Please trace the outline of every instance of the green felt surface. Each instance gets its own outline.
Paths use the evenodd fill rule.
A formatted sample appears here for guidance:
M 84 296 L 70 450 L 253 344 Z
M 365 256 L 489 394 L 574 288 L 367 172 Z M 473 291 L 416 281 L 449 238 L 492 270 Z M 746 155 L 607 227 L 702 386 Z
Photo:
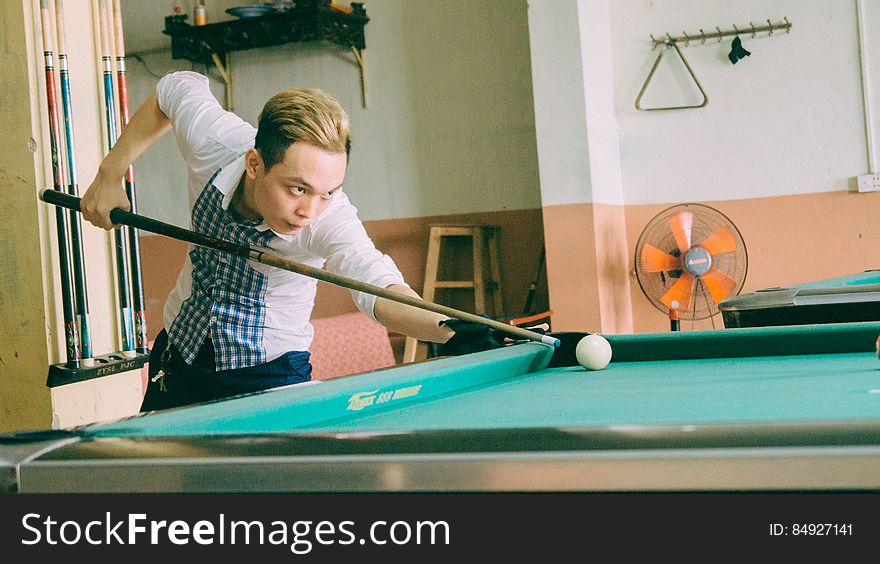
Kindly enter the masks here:
M 158 412 L 113 423 L 86 427 L 81 431 L 86 435 L 103 437 L 262 433 L 293 431 L 319 422 L 327 423 L 354 413 L 361 414 L 424 401 L 429 398 L 458 393 L 469 388 L 482 386 L 536 372 L 547 366 L 554 348 L 534 341 L 511 347 L 456 357 L 441 359 L 306 385 L 299 385 L 222 401 Z
M 735 328 L 720 330 L 710 330 L 607 335 L 613 351 L 612 361 L 691 360 L 698 359 L 793 355 L 874 351 L 880 330 L 880 321 L 846 323 Z
M 613 363 L 602 371 L 587 371 L 579 367 L 552 369 L 463 393 L 393 410 L 335 422 L 332 426 L 313 425 L 309 429 L 343 431 L 458 428 L 541 427 L 722 423 L 734 423 L 861 419 L 880 417 L 880 361 L 871 353 L 623 363 Z
M 796 288 L 821 288 L 841 286 L 847 286 L 869 284 L 876 284 L 880 283 L 880 270 L 869 270 L 864 272 L 855 274 L 812 282 L 790 286 Z
M 113 423 L 84 427 L 82 434 L 98 437 L 131 437 L 278 433 L 302 431 L 396 430 L 597 426 L 849 420 L 880 417 L 880 363 L 874 351 L 880 322 L 854 323 L 607 336 L 614 352 L 610 366 L 600 371 L 587 371 L 580 367 L 547 368 L 553 348 L 539 343 L 527 343 L 465 356 L 428 361 L 305 386 L 296 386 L 223 401 L 156 413 Z

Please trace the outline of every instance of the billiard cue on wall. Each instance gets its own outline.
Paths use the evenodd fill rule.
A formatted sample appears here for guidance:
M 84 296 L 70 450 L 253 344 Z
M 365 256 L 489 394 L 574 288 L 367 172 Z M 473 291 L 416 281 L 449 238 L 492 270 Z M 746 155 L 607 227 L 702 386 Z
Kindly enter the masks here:
M 86 273 L 83 257 L 82 230 L 81 216 L 74 211 L 70 211 L 69 215 L 71 255 L 73 263 L 74 297 L 81 343 L 81 359 L 84 366 L 94 365 L 90 328 Z M 63 0 L 55 0 L 55 17 L 58 40 L 57 44 L 60 86 L 66 147 L 68 179 L 67 193 L 78 197 L 78 188 L 75 151 L 75 140 L 73 128 L 73 116 L 70 87 L 69 70 L 66 41 Z
M 122 352 L 124 356 L 132 356 L 136 355 L 130 296 L 129 261 L 126 236 L 128 229 L 114 230 L 120 320 L 122 343 Z M 105 113 L 108 141 L 108 150 L 112 149 L 117 139 L 117 121 L 112 71 L 112 64 L 111 51 L 109 40 L 109 27 L 107 5 L 106 0 L 99 0 L 99 30 L 101 37 L 101 58 L 105 107 Z
M 142 272 L 138 230 L 131 228 L 128 233 L 129 256 L 133 313 L 135 347 L 138 352 L 148 352 L 147 326 L 142 278 Z M 129 110 L 122 19 L 120 0 L 113 0 L 112 10 L 113 14 L 113 25 L 116 53 L 117 86 L 119 102 L 119 113 L 122 130 L 126 127 L 129 121 Z M 125 175 L 125 185 L 126 193 L 130 203 L 132 213 L 137 213 L 136 202 L 136 190 L 133 164 L 130 164 Z
M 545 248 L 543 244 L 540 252 L 538 268 L 534 278 L 529 287 L 525 304 L 522 313 L 525 315 L 531 312 L 534 297 L 536 293 L 536 289 L 545 260 Z
M 81 343 L 76 316 L 73 275 L 70 262 L 69 219 L 62 209 L 56 209 L 56 227 L 57 231 L 62 303 L 65 333 L 66 363 L 73 368 L 79 368 L 81 361 Z M 40 6 L 47 100 L 50 143 L 54 191 L 63 195 L 63 172 L 59 154 L 61 142 L 58 120 L 57 93 L 55 85 L 54 56 L 49 0 L 41 0 Z
M 438 304 L 419 299 L 390 290 L 356 280 L 246 246 L 206 235 L 116 208 L 110 212 L 110 218 L 114 224 L 133 226 L 139 229 L 244 258 L 252 261 L 282 269 L 349 289 L 366 293 L 414 307 L 446 315 L 460 320 L 482 324 L 509 336 L 559 346 L 560 339 Z M 44 189 L 40 193 L 40 199 L 50 204 L 80 211 L 80 198 L 63 193 Z

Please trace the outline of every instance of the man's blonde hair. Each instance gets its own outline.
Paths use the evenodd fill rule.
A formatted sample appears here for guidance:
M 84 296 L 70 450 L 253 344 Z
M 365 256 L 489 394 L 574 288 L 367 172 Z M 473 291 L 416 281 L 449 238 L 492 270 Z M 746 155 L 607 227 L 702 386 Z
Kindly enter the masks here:
M 351 138 L 349 117 L 337 100 L 322 90 L 315 88 L 294 88 L 280 92 L 267 101 L 259 117 L 255 146 L 263 159 L 267 171 L 283 159 L 287 148 L 298 140 L 329 152 L 350 154 Z

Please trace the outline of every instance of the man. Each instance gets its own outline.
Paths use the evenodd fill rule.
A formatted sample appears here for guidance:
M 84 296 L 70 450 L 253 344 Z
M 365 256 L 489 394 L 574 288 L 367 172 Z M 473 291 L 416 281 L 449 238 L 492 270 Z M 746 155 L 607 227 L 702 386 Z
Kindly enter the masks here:
M 120 182 L 129 165 L 170 128 L 187 163 L 192 225 L 199 232 L 241 244 L 262 247 L 294 260 L 418 298 L 390 258 L 376 250 L 342 189 L 351 146 L 348 115 L 335 99 L 318 89 L 284 90 L 265 103 L 256 128 L 222 108 L 210 92 L 207 78 L 194 72 L 175 72 L 161 78 L 154 93 L 140 107 L 100 166 L 97 175 L 81 200 L 83 218 L 104 229 L 114 228 L 108 215 L 113 208 L 131 209 Z M 150 365 L 150 382 L 141 410 L 165 409 L 310 380 L 309 348 L 313 331 L 309 322 L 317 280 L 194 246 L 164 307 L 164 329 L 154 342 Z M 452 354 L 497 346 L 487 327 L 450 320 L 445 316 L 360 292 L 351 292 L 358 309 L 391 330 L 433 343 L 447 343 Z

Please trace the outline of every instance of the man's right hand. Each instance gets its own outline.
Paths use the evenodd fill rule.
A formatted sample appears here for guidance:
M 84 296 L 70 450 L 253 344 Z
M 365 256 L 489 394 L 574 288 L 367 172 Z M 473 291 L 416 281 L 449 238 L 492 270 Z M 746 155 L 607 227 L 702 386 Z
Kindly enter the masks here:
M 155 90 L 140 106 L 124 129 L 116 142 L 101 162 L 96 176 L 82 198 L 80 206 L 83 217 L 95 226 L 108 230 L 119 226 L 113 224 L 109 217 L 112 210 L 118 208 L 127 211 L 131 211 L 131 205 L 122 187 L 122 179 L 129 166 L 149 147 L 166 132 L 171 129 L 171 122 L 159 106 Z
M 99 171 L 95 178 L 81 199 L 80 208 L 83 218 L 98 227 L 108 230 L 119 226 L 113 224 L 110 218 L 110 212 L 114 209 L 119 208 L 130 212 L 131 205 L 122 186 L 122 178 L 105 174 Z

